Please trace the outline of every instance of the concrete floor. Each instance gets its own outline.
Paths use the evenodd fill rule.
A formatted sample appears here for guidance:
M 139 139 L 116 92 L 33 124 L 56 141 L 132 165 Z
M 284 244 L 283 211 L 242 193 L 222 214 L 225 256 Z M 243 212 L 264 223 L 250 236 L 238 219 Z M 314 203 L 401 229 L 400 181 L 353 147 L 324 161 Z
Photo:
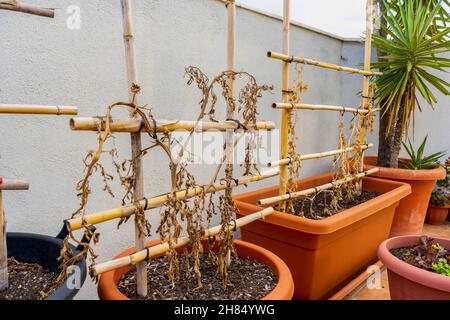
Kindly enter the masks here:
M 381 289 L 369 289 L 365 283 L 353 291 L 350 295 L 345 298 L 348 300 L 390 300 L 390 297 L 387 272 L 384 268 L 381 277 Z M 426 224 L 424 225 L 423 234 L 432 237 L 450 238 L 450 222 L 443 225 L 437 226 Z

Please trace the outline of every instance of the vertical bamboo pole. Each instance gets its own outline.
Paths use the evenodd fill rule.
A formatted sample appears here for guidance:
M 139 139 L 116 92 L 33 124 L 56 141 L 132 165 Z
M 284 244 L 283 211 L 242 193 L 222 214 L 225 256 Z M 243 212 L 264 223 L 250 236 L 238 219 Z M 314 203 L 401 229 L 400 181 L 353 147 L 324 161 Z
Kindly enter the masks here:
M 370 72 L 371 68 L 372 40 L 374 11 L 374 0 L 367 0 L 366 9 L 366 32 L 365 47 L 364 70 Z M 362 95 L 362 108 L 366 108 L 366 107 L 370 102 L 369 94 L 370 82 L 370 76 L 364 76 L 363 82 Z M 367 136 L 366 121 L 364 115 L 359 116 L 364 118 L 361 124 L 361 130 L 359 140 L 359 144 L 363 145 L 367 143 Z M 363 172 L 364 158 L 364 152 L 365 151 L 361 150 L 361 160 L 359 166 L 359 173 Z M 362 180 L 360 180 L 357 185 L 358 191 L 362 193 Z
M 227 69 L 230 70 L 235 71 L 236 67 L 236 58 L 235 50 L 236 34 L 236 5 L 235 0 L 230 0 L 227 4 Z M 227 130 L 226 137 L 226 148 L 225 152 L 227 156 L 226 158 L 227 164 L 227 171 L 226 179 L 233 179 L 234 150 L 234 130 Z M 235 119 L 235 111 L 229 106 L 227 106 L 227 119 Z M 234 78 L 229 80 L 229 84 L 231 91 L 231 95 L 234 96 L 235 86 L 235 82 Z M 229 267 L 231 263 L 231 253 L 230 250 L 227 254 L 226 261 Z
M 2 192 L 0 189 L 0 292 L 7 289 L 9 285 L 8 282 L 7 256 L 6 233 L 6 222 L 3 204 Z
M 228 23 L 227 26 L 227 69 L 233 71 L 236 69 L 235 56 L 236 58 L 235 49 L 236 27 L 236 5 L 235 0 L 230 0 L 227 4 Z M 228 175 L 227 178 L 230 179 L 232 178 L 234 158 L 234 130 L 227 130 L 226 142 L 227 168 Z M 228 105 L 226 115 L 227 113 L 227 119 L 235 119 L 235 110 Z M 235 86 L 235 82 L 234 78 L 229 79 L 229 84 L 231 91 L 231 95 L 234 96 Z
M 128 80 L 128 86 L 130 98 L 130 102 L 134 96 L 131 90 L 133 84 L 138 84 L 136 53 L 134 35 L 131 0 L 121 0 L 123 19 L 123 28 L 126 57 L 126 61 Z M 144 198 L 143 162 L 140 153 L 142 149 L 141 137 L 140 133 L 135 133 L 131 135 L 132 158 L 134 165 L 135 180 L 134 183 L 134 201 L 138 201 Z M 147 287 L 147 266 L 146 262 L 142 262 L 136 265 L 137 279 L 137 294 L 143 297 L 147 296 L 148 292 Z M 137 252 L 145 248 L 145 237 L 140 231 L 137 222 L 135 224 L 135 243 Z M 137 98 L 134 103 L 138 104 Z
M 289 139 L 288 133 L 291 114 L 291 110 L 282 110 L 281 133 L 280 159 L 284 159 L 288 157 L 289 153 L 288 147 Z M 283 54 L 290 55 L 290 0 L 284 0 L 283 31 Z M 282 68 L 282 101 L 286 103 L 290 101 L 290 96 L 289 92 L 290 88 L 290 63 L 285 61 L 284 60 Z M 285 195 L 287 192 L 288 167 L 283 165 L 280 169 L 280 195 Z M 282 211 L 285 207 L 285 202 L 281 202 L 280 205 Z

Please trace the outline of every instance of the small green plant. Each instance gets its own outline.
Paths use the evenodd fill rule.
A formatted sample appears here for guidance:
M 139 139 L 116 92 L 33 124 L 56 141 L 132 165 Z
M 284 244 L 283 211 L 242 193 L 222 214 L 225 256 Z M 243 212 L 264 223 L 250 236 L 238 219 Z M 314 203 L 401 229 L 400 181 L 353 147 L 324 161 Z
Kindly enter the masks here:
M 448 205 L 450 205 L 450 198 L 444 193 L 442 189 L 439 188 L 433 191 L 430 199 L 430 203 L 435 206 L 440 207 Z
M 399 160 L 399 163 L 402 168 L 407 169 L 414 170 L 418 170 L 433 169 L 441 166 L 439 159 L 446 154 L 446 151 L 441 151 L 433 154 L 429 156 L 424 156 L 424 152 L 426 145 L 428 136 L 426 136 L 421 144 L 417 150 L 417 152 L 413 147 L 410 139 L 408 139 L 408 146 L 406 143 L 402 142 L 403 145 L 410 158 L 411 159 L 405 160 Z
M 450 266 L 445 258 L 441 258 L 437 263 L 433 263 L 432 266 L 432 268 L 435 272 L 445 276 L 450 276 Z
M 432 238 L 426 236 L 422 236 L 418 245 L 411 246 L 392 249 L 391 253 L 398 258 L 403 261 L 418 268 L 424 269 L 433 272 L 446 276 L 450 276 L 450 251 L 446 248 L 438 243 L 434 242 Z
M 448 157 L 443 167 L 446 169 L 446 176 L 443 180 L 439 180 L 436 185 L 440 188 L 445 188 L 448 190 L 450 190 L 450 157 Z
M 445 248 L 437 243 L 433 243 L 432 245 L 432 249 L 440 251 L 441 250 L 445 250 Z

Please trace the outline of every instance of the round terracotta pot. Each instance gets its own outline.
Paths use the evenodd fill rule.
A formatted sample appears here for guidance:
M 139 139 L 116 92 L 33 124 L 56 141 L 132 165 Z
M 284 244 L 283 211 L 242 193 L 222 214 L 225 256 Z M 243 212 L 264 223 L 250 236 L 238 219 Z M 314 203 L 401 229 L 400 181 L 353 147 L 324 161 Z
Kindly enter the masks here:
M 398 181 L 407 183 L 411 186 L 412 192 L 410 195 L 402 199 L 399 206 L 396 211 L 392 225 L 390 235 L 392 237 L 404 235 L 421 235 L 425 218 L 431 194 L 437 180 L 445 178 L 446 172 L 444 168 L 440 167 L 435 169 L 421 170 L 413 170 L 379 167 L 380 171 L 373 175 L 380 178 Z M 364 158 L 364 170 L 368 170 L 377 166 L 377 156 L 368 156 Z
M 389 252 L 395 248 L 411 246 L 419 244 L 420 236 L 402 236 L 389 239 L 383 242 L 379 247 L 378 252 L 378 256 L 388 270 L 388 277 L 391 300 L 450 300 L 450 277 L 442 275 L 415 267 L 397 258 Z M 446 248 L 450 248 L 450 240 L 437 238 L 433 240 Z
M 428 208 L 428 209 L 425 221 L 427 224 L 436 225 L 443 225 L 446 220 L 448 216 L 450 205 L 442 206 L 435 206 L 430 204 Z
M 269 294 L 262 298 L 262 300 L 291 300 L 294 292 L 294 285 L 291 273 L 288 267 L 281 259 L 271 252 L 259 246 L 243 241 L 235 240 L 235 247 L 239 257 L 252 259 L 261 262 L 270 267 L 278 279 L 277 285 Z M 98 295 L 101 300 L 130 300 L 118 290 L 117 285 L 122 277 L 134 268 L 134 266 L 128 266 L 109 272 L 103 274 L 100 278 L 98 288 Z M 136 251 L 135 248 L 131 248 L 114 257 L 115 259 L 130 255 Z M 147 246 L 154 246 L 160 243 L 160 241 L 147 242 Z M 207 241 L 203 241 L 203 247 L 207 250 Z M 214 250 L 220 248 L 217 244 Z M 179 251 L 183 250 L 182 247 Z

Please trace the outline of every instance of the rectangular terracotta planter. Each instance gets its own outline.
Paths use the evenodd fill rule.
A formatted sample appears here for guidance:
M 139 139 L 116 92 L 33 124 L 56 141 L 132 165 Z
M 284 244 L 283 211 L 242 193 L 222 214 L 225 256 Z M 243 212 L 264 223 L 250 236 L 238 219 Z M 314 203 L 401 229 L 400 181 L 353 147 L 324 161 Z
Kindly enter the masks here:
M 274 213 L 263 221 L 257 221 L 242 228 L 242 239 L 259 245 L 274 253 L 287 263 L 293 275 L 295 286 L 294 299 L 324 299 L 329 297 L 341 288 L 357 274 L 362 272 L 369 264 L 377 260 L 377 249 L 381 242 L 388 238 L 395 210 L 401 199 L 410 194 L 411 190 L 410 186 L 404 183 L 368 177 L 363 179 L 363 189 L 367 191 L 381 192 L 380 196 L 323 220 L 313 220 L 278 212 Z M 239 209 L 238 218 L 261 210 L 261 206 L 256 205 L 258 200 L 277 195 L 279 187 L 271 187 L 233 197 Z M 332 180 L 333 173 L 329 173 L 299 181 L 298 186 L 300 190 L 309 188 L 327 183 Z

